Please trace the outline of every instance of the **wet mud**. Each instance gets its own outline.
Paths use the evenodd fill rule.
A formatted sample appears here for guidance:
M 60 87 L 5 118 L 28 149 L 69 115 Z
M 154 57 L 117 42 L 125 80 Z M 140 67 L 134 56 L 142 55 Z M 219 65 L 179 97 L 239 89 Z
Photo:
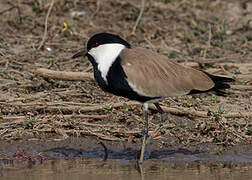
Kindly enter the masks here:
M 7 0 L 0 0 L 0 7 L 0 179 L 25 179 L 29 176 L 44 179 L 85 178 L 94 179 L 108 178 L 135 179 L 144 177 L 148 179 L 175 177 L 179 179 L 209 179 L 213 178 L 224 179 L 251 179 L 252 137 L 252 70 L 251 25 L 252 5 L 250 1 L 225 0 L 221 1 L 166 1 L 162 0 L 148 1 L 136 30 L 132 33 L 133 28 L 137 20 L 141 7 L 140 1 L 134 0 L 125 1 L 117 0 L 95 1 L 58 1 L 51 5 L 51 0 L 36 1 L 28 0 L 19 1 L 15 4 Z M 236 80 L 228 91 L 226 97 L 221 97 L 214 94 L 205 94 L 164 99 L 161 104 L 168 112 L 168 120 L 147 147 L 143 171 L 146 176 L 139 176 L 135 163 L 141 144 L 144 125 L 142 118 L 143 114 L 140 106 L 132 103 L 126 99 L 105 93 L 99 89 L 96 82 L 91 78 L 75 81 L 64 79 L 45 78 L 37 70 L 43 68 L 59 72 L 63 71 L 92 73 L 91 65 L 86 58 L 75 60 L 71 59 L 72 55 L 81 49 L 89 37 L 96 33 L 105 31 L 118 34 L 135 46 L 143 47 L 166 56 L 173 61 L 214 74 L 232 77 Z M 150 133 L 156 128 L 161 118 L 153 108 L 149 113 L 150 119 Z M 51 6 L 52 8 L 47 20 L 47 35 L 44 36 L 46 16 Z

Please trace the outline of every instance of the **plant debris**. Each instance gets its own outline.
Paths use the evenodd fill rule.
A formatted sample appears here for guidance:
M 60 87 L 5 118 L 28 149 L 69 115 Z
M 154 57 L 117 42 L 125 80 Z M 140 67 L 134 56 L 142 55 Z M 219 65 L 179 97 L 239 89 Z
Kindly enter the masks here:
M 59 140 L 71 137 L 81 137 L 92 136 L 111 141 L 120 141 L 140 144 L 144 125 L 140 103 L 129 101 L 121 97 L 117 97 L 101 91 L 92 77 L 92 67 L 86 58 L 74 60 L 70 57 L 81 48 L 90 36 L 95 33 L 105 31 L 118 34 L 130 42 L 134 46 L 145 47 L 168 57 L 173 61 L 204 70 L 211 73 L 229 76 L 237 79 L 225 98 L 209 94 L 204 94 L 164 99 L 162 103 L 165 111 L 169 112 L 168 121 L 160 127 L 154 138 L 161 147 L 191 146 L 210 143 L 223 148 L 231 147 L 238 144 L 252 144 L 252 46 L 251 30 L 250 25 L 252 12 L 245 8 L 251 7 L 251 2 L 247 1 L 238 2 L 233 0 L 213 1 L 167 1 L 163 0 L 147 1 L 141 6 L 143 2 L 134 0 L 126 1 L 115 0 L 99 1 L 41 1 L 34 1 L 28 0 L 20 1 L 15 5 L 6 0 L 1 0 L 0 5 L 0 21 L 1 27 L 0 38 L 0 141 L 19 141 L 49 139 Z M 160 116 L 153 107 L 150 116 L 150 134 L 158 128 Z M 82 12 L 82 15 L 73 16 L 71 12 Z M 72 76 L 66 76 L 65 72 L 72 72 Z

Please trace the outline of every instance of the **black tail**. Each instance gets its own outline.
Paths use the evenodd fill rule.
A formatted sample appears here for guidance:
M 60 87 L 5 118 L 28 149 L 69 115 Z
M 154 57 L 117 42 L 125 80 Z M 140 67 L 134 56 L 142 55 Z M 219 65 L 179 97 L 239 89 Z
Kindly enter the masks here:
M 188 94 L 193 94 L 206 92 L 213 91 L 218 95 L 221 95 L 222 96 L 226 94 L 226 92 L 221 90 L 229 89 L 230 87 L 230 85 L 226 83 L 230 82 L 234 82 L 235 80 L 231 78 L 220 76 L 216 76 L 208 73 L 204 71 L 201 72 L 203 72 L 208 76 L 209 76 L 214 83 L 215 83 L 214 87 L 206 91 L 201 91 L 195 90 L 189 91 L 191 92 Z
M 215 84 L 215 86 L 209 90 L 212 91 L 213 91 L 217 93 L 217 95 L 225 95 L 226 93 L 225 91 L 221 91 L 223 90 L 231 88 L 230 87 L 230 85 L 226 83 L 230 82 L 234 82 L 235 80 L 231 78 L 220 76 L 216 76 L 203 71 L 203 72 L 211 78 Z

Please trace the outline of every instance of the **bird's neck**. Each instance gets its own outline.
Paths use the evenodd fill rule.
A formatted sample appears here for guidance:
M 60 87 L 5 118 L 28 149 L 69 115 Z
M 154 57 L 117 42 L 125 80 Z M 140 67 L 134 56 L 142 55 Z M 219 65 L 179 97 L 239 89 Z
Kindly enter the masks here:
M 97 65 L 97 67 L 100 72 L 102 77 L 107 84 L 107 74 L 109 70 L 112 65 L 116 60 L 120 54 L 120 53 L 125 47 L 124 45 L 117 43 L 112 43 L 110 44 L 105 44 L 101 45 L 96 48 L 91 49 L 88 53 L 92 56 L 95 61 Z

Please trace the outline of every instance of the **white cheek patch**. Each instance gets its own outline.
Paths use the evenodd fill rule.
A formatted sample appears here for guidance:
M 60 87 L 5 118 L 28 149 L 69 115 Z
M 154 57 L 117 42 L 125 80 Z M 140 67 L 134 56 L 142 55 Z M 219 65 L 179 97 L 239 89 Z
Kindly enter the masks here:
M 107 77 L 106 77 L 109 70 L 113 63 L 119 55 L 120 53 L 125 47 L 124 45 L 117 43 L 112 43 L 110 44 L 104 44 L 97 47 L 93 48 L 88 52 L 95 60 L 98 65 L 98 68 L 101 73 L 102 78 L 104 79 L 107 84 Z

